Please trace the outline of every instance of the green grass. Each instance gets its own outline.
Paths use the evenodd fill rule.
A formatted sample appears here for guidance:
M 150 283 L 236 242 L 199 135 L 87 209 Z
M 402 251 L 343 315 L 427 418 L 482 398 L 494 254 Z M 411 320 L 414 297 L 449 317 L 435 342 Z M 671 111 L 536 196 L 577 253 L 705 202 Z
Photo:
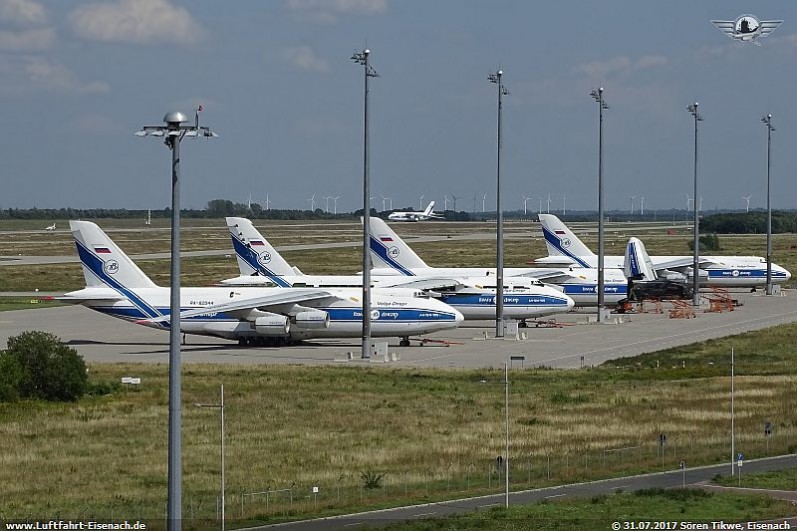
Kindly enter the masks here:
M 745 474 L 743 465 L 741 468 L 741 486 L 747 488 L 751 488 L 781 490 L 797 490 L 797 468 L 793 468 L 775 472 L 767 472 L 752 474 Z M 716 484 L 725 486 L 736 487 L 740 485 L 739 477 L 725 476 L 718 476 L 714 481 Z
M 46 300 L 36 297 L 0 297 L 0 312 L 6 311 L 26 309 L 47 308 L 59 306 L 64 305 L 58 301 L 50 300 Z
M 389 525 L 381 528 L 385 530 L 422 531 L 463 531 L 485 529 L 506 531 L 519 530 L 532 530 L 539 531 L 556 530 L 579 531 L 610 530 L 614 522 L 624 523 L 647 522 L 674 522 L 676 526 L 682 522 L 709 522 L 722 520 L 726 522 L 743 522 L 781 518 L 797 514 L 797 507 L 785 501 L 778 501 L 765 496 L 755 496 L 721 493 L 708 493 L 702 490 L 682 489 L 651 489 L 637 492 L 595 496 L 589 499 L 577 499 L 491 509 L 443 519 L 439 518 Z
M 503 373 L 498 370 L 446 370 L 345 366 L 274 366 L 194 365 L 183 359 L 183 440 L 185 513 L 201 519 L 213 517 L 218 486 L 218 414 L 190 404 L 216 401 L 221 382 L 226 392 L 228 513 L 233 521 L 271 522 L 496 492 L 500 488 L 494 458 L 504 452 Z M 654 368 L 656 358 L 665 360 L 666 351 L 636 358 L 643 368 L 606 366 L 576 370 L 515 369 L 510 375 L 510 421 L 513 489 L 530 488 L 673 468 L 683 459 L 692 467 L 726 459 L 729 416 L 729 377 L 714 364 L 706 374 L 676 366 Z M 142 377 L 141 390 L 125 389 L 106 396 L 87 397 L 74 404 L 17 403 L 0 405 L 0 440 L 8 442 L 0 458 L 0 494 L 7 515 L 81 515 L 133 514 L 149 518 L 161 517 L 166 487 L 167 366 L 155 364 L 91 364 L 91 382 L 118 382 L 123 375 Z M 748 458 L 795 452 L 797 396 L 791 344 L 774 347 L 765 358 L 752 355 L 768 338 L 794 335 L 794 325 L 736 336 L 735 340 L 751 348 L 737 348 L 736 387 L 736 442 Z M 695 345 L 692 359 L 721 360 L 728 353 L 722 341 Z M 382 489 L 361 489 L 363 471 L 384 475 Z M 244 493 L 288 489 L 293 485 L 294 500 L 272 493 L 268 508 L 263 495 L 242 498 Z M 669 439 L 664 456 L 658 455 L 658 435 L 664 431 Z M 773 421 L 774 433 L 767 443 L 761 432 L 764 421 Z M 322 489 L 316 502 L 308 496 L 314 484 Z M 782 374 L 772 375 L 771 365 L 782 368 Z M 680 349 L 678 356 L 690 356 L 689 349 Z

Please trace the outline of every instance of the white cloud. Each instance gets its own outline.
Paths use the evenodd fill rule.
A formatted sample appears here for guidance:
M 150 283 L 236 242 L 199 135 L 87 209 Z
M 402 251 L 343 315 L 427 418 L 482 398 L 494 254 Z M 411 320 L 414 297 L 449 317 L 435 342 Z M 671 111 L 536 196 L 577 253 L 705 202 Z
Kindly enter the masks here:
M 202 29 L 185 9 L 174 6 L 167 0 L 117 0 L 111 3 L 83 5 L 72 11 L 68 17 L 74 31 L 80 36 L 87 39 L 108 42 L 147 43 L 162 42 L 194 43 L 199 39 Z
M 56 64 L 38 56 L 27 59 L 22 68 L 25 77 L 31 82 L 34 87 L 58 91 L 88 94 L 106 93 L 110 91 L 109 84 L 102 82 L 95 82 L 85 83 L 79 80 L 76 74 L 63 65 Z
M 285 61 L 301 69 L 317 72 L 325 72 L 329 71 L 329 65 L 325 60 L 318 58 L 310 47 L 306 46 L 285 48 L 280 51 L 280 58 Z
M 648 56 L 644 56 L 636 60 L 633 65 L 634 69 L 641 69 L 650 68 L 667 65 L 669 62 L 667 58 L 662 56 L 656 55 L 652 55 Z
M 51 28 L 22 31 L 17 32 L 0 30 L 0 50 L 7 51 L 40 51 L 50 48 L 55 39 L 55 31 Z
M 47 19 L 47 15 L 43 6 L 32 0 L 0 0 L 0 19 L 19 24 L 39 24 L 46 23 Z
M 366 15 L 372 15 L 384 13 L 387 9 L 387 0 L 287 0 L 287 6 L 299 19 L 320 24 L 332 24 L 337 22 L 339 15 L 355 14 Z

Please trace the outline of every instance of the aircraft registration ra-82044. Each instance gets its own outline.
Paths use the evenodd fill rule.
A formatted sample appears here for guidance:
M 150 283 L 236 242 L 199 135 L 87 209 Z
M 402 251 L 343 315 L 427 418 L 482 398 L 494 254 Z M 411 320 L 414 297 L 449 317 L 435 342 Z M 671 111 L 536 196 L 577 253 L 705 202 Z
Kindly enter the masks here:
M 407 221 L 412 222 L 423 221 L 431 219 L 443 219 L 443 216 L 434 213 L 434 208 L 435 202 L 431 201 L 426 208 L 422 212 L 414 211 L 396 211 L 389 214 L 388 219 L 392 221 Z
M 267 285 L 271 286 L 327 288 L 332 287 L 362 287 L 362 275 L 304 275 L 296 268 L 290 266 L 278 252 L 247 218 L 230 217 L 226 219 L 242 276 L 221 281 L 220 285 L 235 286 Z M 496 285 L 484 276 L 474 278 L 437 275 L 422 278 L 402 276 L 371 276 L 372 286 L 382 289 L 421 289 L 461 312 L 466 320 L 495 318 L 496 309 L 495 301 Z M 506 318 L 524 320 L 552 314 L 566 312 L 573 307 L 574 301 L 559 290 L 543 285 L 540 281 L 529 278 L 505 279 L 504 314 Z
M 362 330 L 361 292 L 353 289 L 188 287 L 180 289 L 181 331 L 185 333 L 220 337 L 237 341 L 243 345 L 278 345 L 306 339 L 360 337 Z M 86 283 L 85 288 L 55 298 L 68 303 L 81 304 L 104 314 L 152 327 L 168 329 L 170 318 L 170 288 L 156 286 L 114 243 L 95 223 L 84 221 L 70 221 Z M 386 291 L 374 289 L 371 296 L 371 337 L 400 337 L 404 345 L 409 345 L 409 337 L 455 328 L 464 320 L 459 312 L 442 302 L 411 289 Z
M 761 287 L 766 284 L 766 261 L 764 257 L 750 256 L 711 256 L 699 255 L 698 284 L 707 287 L 743 287 L 752 288 Z M 547 214 L 539 214 L 540 221 L 549 256 L 533 260 L 535 264 L 551 266 L 556 265 L 566 265 L 582 268 L 597 268 L 598 257 L 555 215 Z M 694 256 L 657 256 L 650 256 L 652 266 L 659 278 L 691 282 L 693 272 Z M 771 267 L 771 277 L 774 284 L 784 283 L 790 279 L 790 272 L 781 266 L 773 263 Z M 604 256 L 604 266 L 608 272 L 610 268 L 624 268 L 624 256 Z
M 372 277 L 401 275 L 408 277 L 421 278 L 447 276 L 466 276 L 473 279 L 495 278 L 496 269 L 488 267 L 449 268 L 441 267 L 430 267 L 380 218 L 370 217 L 370 246 L 371 256 L 375 267 L 371 270 Z M 588 269 L 576 269 L 565 266 L 557 268 L 504 268 L 504 282 L 506 286 L 519 279 L 527 279 L 551 285 L 571 298 L 577 307 L 597 306 L 597 271 Z M 615 304 L 627 296 L 627 280 L 620 270 L 606 270 L 604 281 L 604 304 Z

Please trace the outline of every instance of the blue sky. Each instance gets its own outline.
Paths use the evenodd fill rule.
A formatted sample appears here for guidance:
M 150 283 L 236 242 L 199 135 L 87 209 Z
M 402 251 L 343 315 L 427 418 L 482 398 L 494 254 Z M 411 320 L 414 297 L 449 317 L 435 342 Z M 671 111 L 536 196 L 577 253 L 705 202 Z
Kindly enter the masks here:
M 456 194 L 458 210 L 480 209 L 484 193 L 488 211 L 495 206 L 496 125 L 497 95 L 486 75 L 500 67 L 510 95 L 505 98 L 503 176 L 505 209 L 536 208 L 551 195 L 551 210 L 560 210 L 565 195 L 568 209 L 596 209 L 598 108 L 588 93 L 602 84 L 608 104 L 604 124 L 604 179 L 607 209 L 630 209 L 630 196 L 645 197 L 645 209 L 683 208 L 692 189 L 693 123 L 686 105 L 698 100 L 701 114 L 699 180 L 704 209 L 745 207 L 742 197 L 752 194 L 751 208 L 765 206 L 766 128 L 759 122 L 762 114 L 773 114 L 773 208 L 797 208 L 797 109 L 794 92 L 797 82 L 797 5 L 792 1 L 565 2 L 414 0 L 235 0 L 127 0 L 48 2 L 36 0 L 0 0 L 0 94 L 4 129 L 0 207 L 162 208 L 170 204 L 169 152 L 159 140 L 132 135 L 144 124 L 159 124 L 166 113 L 176 109 L 192 117 L 197 104 L 203 104 L 202 122 L 220 134 L 218 139 L 182 143 L 182 206 L 199 209 L 215 198 L 265 203 L 266 193 L 273 208 L 309 208 L 313 193 L 316 207 L 326 208 L 325 196 L 338 196 L 339 212 L 361 207 L 363 71 L 349 57 L 367 45 L 380 77 L 371 81 L 371 170 L 373 205 L 381 209 L 383 195 L 397 208 L 435 199 L 440 208 Z M 709 22 L 713 19 L 731 20 L 748 12 L 763 20 L 786 21 L 758 46 L 731 41 Z

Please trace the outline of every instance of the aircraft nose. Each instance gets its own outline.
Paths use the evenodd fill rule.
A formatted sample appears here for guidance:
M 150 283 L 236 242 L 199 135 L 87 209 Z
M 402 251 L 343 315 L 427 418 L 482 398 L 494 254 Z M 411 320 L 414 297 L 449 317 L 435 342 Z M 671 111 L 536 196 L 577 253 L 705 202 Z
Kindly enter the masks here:
M 461 325 L 464 320 L 464 317 L 462 313 L 457 310 L 452 308 L 453 314 L 454 312 L 455 322 L 457 326 Z
M 568 311 L 572 309 L 575 305 L 575 301 L 570 297 L 565 295 L 567 302 L 567 309 Z

